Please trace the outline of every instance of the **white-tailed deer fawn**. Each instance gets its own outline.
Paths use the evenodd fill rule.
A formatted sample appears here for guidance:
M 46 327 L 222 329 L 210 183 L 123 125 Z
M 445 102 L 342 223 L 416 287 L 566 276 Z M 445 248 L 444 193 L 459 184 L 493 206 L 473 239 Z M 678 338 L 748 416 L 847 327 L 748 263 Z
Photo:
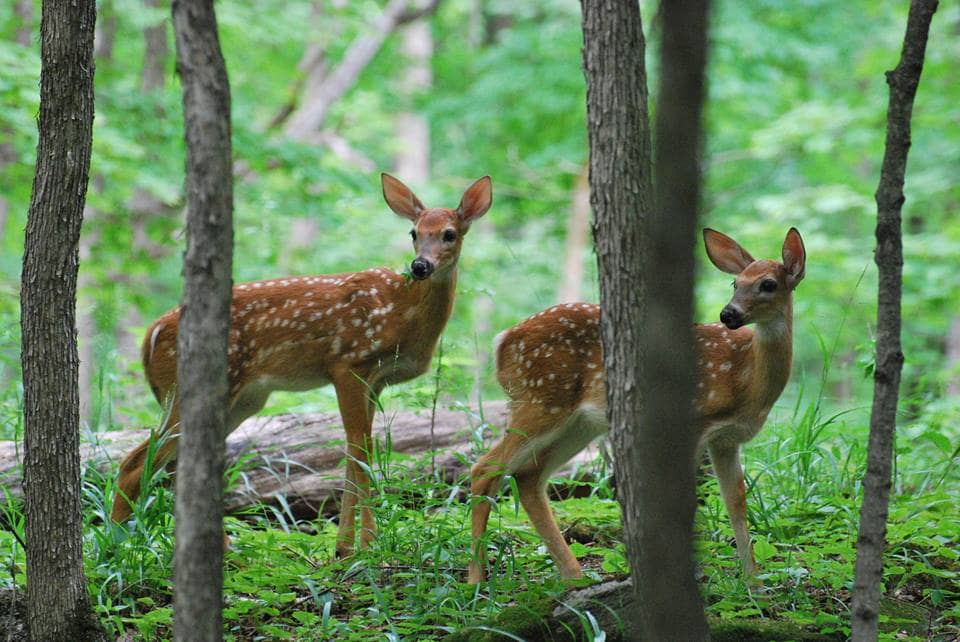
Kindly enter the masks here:
M 310 390 L 330 383 L 334 386 L 347 438 L 346 484 L 341 507 L 336 553 L 349 555 L 355 544 L 355 507 L 368 494 L 369 480 L 365 468 L 372 442 L 373 401 L 386 385 L 412 379 L 427 370 L 440 334 L 451 314 L 457 279 L 457 264 L 463 240 L 471 224 L 490 208 L 493 190 L 489 177 L 482 177 L 466 190 L 457 209 L 428 208 L 399 180 L 383 173 L 382 184 L 385 201 L 396 214 L 413 222 L 411 234 L 417 255 L 410 267 L 410 278 L 383 267 L 345 274 L 289 277 L 234 286 L 228 354 L 229 399 L 228 432 L 262 408 L 273 390 Z M 180 311 L 176 308 L 155 321 L 147 331 L 142 351 L 145 374 L 157 400 L 164 404 L 170 398 L 169 434 L 179 433 L 179 407 L 176 386 L 177 335 Z M 137 499 L 149 441 L 137 446 L 121 463 L 112 513 L 114 521 L 123 521 L 132 513 L 129 502 Z M 154 468 L 170 464 L 176 457 L 176 438 L 163 440 L 155 456 Z M 363 504 L 361 544 L 367 545 L 376 533 L 372 512 Z
M 523 507 L 556 563 L 562 578 L 581 578 L 581 567 L 564 540 L 549 506 L 545 490 L 549 475 L 606 430 L 606 388 L 600 336 L 600 311 L 598 305 L 578 303 L 554 306 L 499 334 L 495 341 L 497 378 L 509 398 L 510 419 L 504 436 L 471 470 L 473 501 L 472 518 L 473 554 L 468 581 L 478 583 L 485 577 L 485 546 L 482 540 L 491 508 L 488 498 L 498 487 L 502 475 L 513 475 Z M 719 270 L 736 275 L 733 297 L 720 314 L 721 323 L 693 327 L 699 353 L 694 429 L 701 445 L 708 449 L 735 535 L 743 571 L 750 576 L 756 569 L 747 523 L 744 480 L 739 457 L 740 446 L 759 433 L 774 402 L 778 399 L 790 375 L 792 356 L 792 292 L 804 275 L 805 251 L 800 234 L 791 227 L 782 246 L 782 261 L 756 260 L 731 238 L 710 229 L 703 230 L 708 257 Z

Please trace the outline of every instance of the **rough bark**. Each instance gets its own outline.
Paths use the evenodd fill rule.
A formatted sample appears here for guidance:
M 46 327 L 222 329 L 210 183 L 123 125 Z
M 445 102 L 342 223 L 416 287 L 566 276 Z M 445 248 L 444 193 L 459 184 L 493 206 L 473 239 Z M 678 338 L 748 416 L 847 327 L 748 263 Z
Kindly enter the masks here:
M 641 567 L 640 536 L 643 518 L 637 493 L 640 479 L 634 463 L 639 460 L 641 444 L 636 424 L 641 412 L 641 312 L 645 294 L 645 281 L 642 277 L 642 225 L 652 206 L 651 146 L 647 107 L 645 46 L 638 4 L 632 0 L 582 0 L 584 41 L 583 56 L 587 87 L 587 107 L 591 200 L 595 218 L 593 229 L 600 281 L 601 332 L 608 391 L 608 416 L 612 446 L 618 455 L 614 461 L 618 499 L 621 504 L 627 554 L 634 575 Z M 628 627 L 639 637 L 641 620 L 635 611 Z
M 219 43 L 213 0 L 195 1 L 174 0 L 172 9 L 178 69 L 182 85 L 186 144 L 187 248 L 184 258 L 185 282 L 177 350 L 181 429 L 176 487 L 176 519 L 174 639 L 197 642 L 222 640 L 222 488 L 228 393 L 227 352 L 232 285 L 233 191 L 229 82 Z
M 889 96 L 885 150 L 876 197 L 878 210 L 875 259 L 878 267 L 878 313 L 874 378 L 874 397 L 871 413 L 867 468 L 863 482 L 864 494 L 861 510 L 852 611 L 852 639 L 856 641 L 876 640 L 889 496 L 891 484 L 892 453 L 900 379 L 904 357 L 901 347 L 901 324 L 902 246 L 901 211 L 904 200 L 903 188 L 910 141 L 910 123 L 914 99 L 922 71 L 930 23 L 938 4 L 937 0 L 912 0 L 910 7 L 900 60 L 896 68 L 887 74 Z
M 661 3 L 660 73 L 654 147 L 655 207 L 646 217 L 643 279 L 656 286 L 646 288 L 640 338 L 645 361 L 639 381 L 645 397 L 640 417 L 638 458 L 633 462 L 638 472 L 637 502 L 642 521 L 639 526 L 640 567 L 633 569 L 638 585 L 645 640 L 706 640 L 709 636 L 695 576 L 693 557 L 693 522 L 697 504 L 694 460 L 697 443 L 693 412 L 695 354 L 692 327 L 693 317 L 694 255 L 700 187 L 699 158 L 707 40 L 708 0 L 684 0 Z
M 93 44 L 96 14 L 93 0 L 77 0 L 72 3 L 43 3 L 41 22 L 41 92 L 37 162 L 26 231 L 21 296 L 22 354 L 24 397 L 27 566 L 27 620 L 30 639 L 48 641 L 98 640 L 106 638 L 92 611 L 83 570 L 82 523 L 80 500 L 78 361 L 76 338 L 76 297 L 79 238 L 89 174 L 94 110 L 93 81 Z

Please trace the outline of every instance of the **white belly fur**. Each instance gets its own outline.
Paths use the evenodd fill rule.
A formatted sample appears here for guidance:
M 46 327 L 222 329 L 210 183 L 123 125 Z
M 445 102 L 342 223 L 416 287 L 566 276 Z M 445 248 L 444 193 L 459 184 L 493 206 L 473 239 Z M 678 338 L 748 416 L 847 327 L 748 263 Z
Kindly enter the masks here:
M 543 435 L 535 437 L 526 442 L 506 464 L 506 474 L 512 474 L 529 462 L 537 458 L 545 458 L 541 464 L 536 467 L 540 469 L 540 482 L 544 484 L 551 474 L 588 445 L 597 437 L 607 433 L 608 427 L 604 410 L 592 405 L 584 404 L 553 430 Z M 522 432 L 522 427 L 517 426 L 511 428 Z

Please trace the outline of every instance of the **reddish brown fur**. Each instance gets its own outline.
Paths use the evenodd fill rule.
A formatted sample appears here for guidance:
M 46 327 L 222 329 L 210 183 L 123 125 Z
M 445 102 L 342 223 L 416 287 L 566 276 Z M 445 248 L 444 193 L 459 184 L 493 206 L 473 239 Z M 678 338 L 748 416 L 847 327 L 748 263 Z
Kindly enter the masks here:
M 485 552 L 481 542 L 491 507 L 483 497 L 491 495 L 503 474 L 514 475 L 522 504 L 555 560 L 562 578 L 581 577 L 579 564 L 562 537 L 543 490 L 549 475 L 606 428 L 606 388 L 599 331 L 600 309 L 591 303 L 560 304 L 536 314 L 497 337 L 497 378 L 509 398 L 510 418 L 507 433 L 472 469 L 474 558 L 468 579 L 474 583 L 483 580 Z M 730 238 L 708 229 L 704 234 L 710 257 L 720 270 L 737 273 L 736 292 L 731 302 L 743 315 L 744 322 L 756 323 L 756 331 L 745 326 L 732 330 L 721 324 L 697 325 L 693 327 L 698 350 L 696 420 L 692 428 L 709 451 L 735 532 L 744 572 L 753 574 L 755 566 L 746 523 L 745 489 L 738 448 L 757 434 L 790 375 L 792 348 L 792 290 L 803 276 L 805 256 L 798 232 L 789 231 L 783 250 L 785 264 L 774 261 L 756 261 Z M 760 282 L 771 278 L 778 284 L 774 292 L 760 292 Z
M 463 238 L 472 222 L 488 211 L 492 197 L 490 181 L 486 176 L 469 187 L 457 209 L 427 209 L 402 183 L 387 175 L 383 175 L 384 199 L 397 214 L 414 222 L 418 259 L 430 263 L 433 271 L 418 281 L 383 267 L 347 274 L 289 277 L 234 286 L 228 353 L 230 407 L 227 430 L 232 431 L 246 418 L 260 410 L 273 390 L 305 390 L 332 383 L 336 390 L 348 442 L 347 485 L 342 508 L 337 548 L 342 555 L 350 552 L 354 544 L 354 505 L 366 494 L 369 482 L 363 469 L 371 444 L 373 400 L 386 385 L 408 380 L 427 371 L 437 340 L 451 313 L 457 278 L 457 263 Z M 169 436 L 179 433 L 179 405 L 176 392 L 177 338 L 180 310 L 174 308 L 148 327 L 142 350 L 143 367 L 154 395 L 162 403 L 170 398 Z M 129 502 L 137 498 L 147 445 L 147 441 L 132 451 L 121 464 L 112 516 L 118 522 L 131 514 Z M 166 439 L 157 454 L 156 466 L 169 464 L 176 454 L 176 439 Z M 361 544 L 369 543 L 375 530 L 371 512 L 363 506 Z

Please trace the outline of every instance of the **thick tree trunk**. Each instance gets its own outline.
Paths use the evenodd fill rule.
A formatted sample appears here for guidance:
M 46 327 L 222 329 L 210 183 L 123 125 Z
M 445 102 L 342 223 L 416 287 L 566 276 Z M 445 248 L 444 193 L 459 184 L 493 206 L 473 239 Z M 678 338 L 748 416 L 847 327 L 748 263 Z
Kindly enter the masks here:
M 213 0 L 197 1 L 174 0 L 172 10 L 179 75 L 182 83 L 187 156 L 186 182 L 187 204 L 187 250 L 184 257 L 185 282 L 177 350 L 181 430 L 176 488 L 176 522 L 174 630 L 176 640 L 198 642 L 222 640 L 222 488 L 228 395 L 227 352 L 232 287 L 233 191 L 229 82 L 219 43 Z
M 612 445 L 617 454 L 614 464 L 628 559 L 635 577 L 643 563 L 639 537 L 645 516 L 641 512 L 637 492 L 640 479 L 635 463 L 639 460 L 641 444 L 637 424 L 642 409 L 640 380 L 643 357 L 641 350 L 641 312 L 645 294 L 645 281 L 642 277 L 642 225 L 652 206 L 651 146 L 647 108 L 645 46 L 638 3 L 630 0 L 582 0 L 584 41 L 583 56 L 587 87 L 587 101 L 591 202 L 595 214 L 594 233 L 600 281 L 601 332 L 608 391 L 608 414 Z M 637 637 L 641 636 L 641 618 L 636 617 L 628 626 Z
M 852 612 L 852 639 L 858 641 L 876 640 L 889 497 L 891 482 L 892 454 L 901 371 L 904 358 L 901 349 L 901 317 L 902 253 L 901 208 L 904 201 L 903 187 L 910 140 L 910 123 L 914 99 L 921 75 L 930 23 L 938 4 L 937 0 L 912 0 L 899 65 L 886 75 L 890 90 L 885 150 L 876 197 L 878 207 L 876 261 L 879 273 L 878 294 L 878 315 L 874 380 L 874 396 L 871 414 L 867 469 L 863 483 L 864 495 L 861 510 Z
M 695 577 L 693 557 L 693 522 L 696 509 L 696 484 L 694 460 L 698 434 L 692 429 L 695 356 L 692 326 L 693 319 L 694 255 L 700 187 L 699 158 L 707 40 L 708 0 L 685 0 L 660 4 L 662 28 L 658 101 L 655 129 L 655 208 L 647 215 L 643 277 L 655 286 L 646 288 L 641 330 L 641 350 L 646 359 L 638 380 L 645 396 L 640 420 L 636 466 L 639 484 L 637 498 L 642 521 L 639 525 L 640 568 L 635 569 L 646 640 L 707 640 L 709 635 Z
M 82 523 L 80 500 L 78 362 L 76 338 L 76 293 L 78 266 L 78 245 L 89 172 L 94 110 L 93 81 L 93 42 L 96 14 L 93 0 L 77 0 L 72 3 L 43 3 L 41 26 L 41 93 L 37 163 L 26 232 L 21 298 L 22 352 L 24 397 L 27 566 L 27 616 L 30 639 L 48 641 L 100 640 L 105 637 L 91 609 L 83 568 Z

